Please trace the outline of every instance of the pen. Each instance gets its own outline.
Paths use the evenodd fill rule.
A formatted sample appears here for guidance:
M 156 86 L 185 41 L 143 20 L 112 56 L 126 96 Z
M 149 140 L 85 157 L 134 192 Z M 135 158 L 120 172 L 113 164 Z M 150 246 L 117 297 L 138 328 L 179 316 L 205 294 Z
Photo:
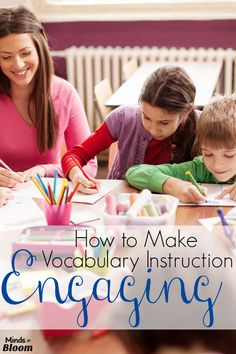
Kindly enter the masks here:
M 186 171 L 185 175 L 187 176 L 189 180 L 197 189 L 203 196 L 204 194 L 203 189 L 199 186 L 195 179 L 189 170 L 187 171 Z
M 13 172 L 13 171 L 4 161 L 0 159 L 0 164 L 8 170 L 8 171 Z
M 232 244 L 233 247 L 235 247 L 235 243 L 232 236 L 233 236 L 233 231 L 229 226 L 229 225 L 226 220 L 222 209 L 218 207 L 217 212 L 221 220 L 224 230 L 225 235 L 229 240 Z
M 84 171 L 82 167 L 77 164 L 76 160 L 72 157 L 73 161 L 76 163 L 77 167 L 79 167 L 80 170 L 85 177 L 90 181 L 91 181 L 90 177 L 89 177 L 85 171 Z M 88 187 L 92 189 L 97 189 L 96 185 L 92 187 Z

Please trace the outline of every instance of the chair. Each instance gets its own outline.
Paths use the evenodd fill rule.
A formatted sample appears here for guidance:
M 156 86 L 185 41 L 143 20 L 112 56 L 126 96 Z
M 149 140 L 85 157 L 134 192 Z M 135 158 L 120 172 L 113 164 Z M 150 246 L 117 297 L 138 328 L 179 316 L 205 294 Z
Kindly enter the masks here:
M 112 90 L 110 83 L 108 79 L 104 79 L 95 85 L 94 89 L 94 93 L 96 101 L 96 103 L 100 118 L 103 123 L 104 118 L 111 112 L 111 108 L 105 106 L 106 101 L 111 97 L 113 93 Z M 108 162 L 108 172 L 109 172 L 112 166 L 117 150 L 117 144 L 116 142 L 111 145 L 109 149 Z
M 122 76 L 124 81 L 128 79 L 137 69 L 138 67 L 138 63 L 137 58 L 132 58 L 132 59 L 128 61 L 123 65 L 122 70 Z

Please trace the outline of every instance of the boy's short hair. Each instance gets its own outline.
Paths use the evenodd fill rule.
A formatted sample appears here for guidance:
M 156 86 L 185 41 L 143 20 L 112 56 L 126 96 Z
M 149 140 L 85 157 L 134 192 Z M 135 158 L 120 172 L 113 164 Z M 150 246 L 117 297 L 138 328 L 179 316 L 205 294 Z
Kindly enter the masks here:
M 203 110 L 198 120 L 197 125 L 197 137 L 199 148 L 204 144 L 216 147 L 217 148 L 227 148 L 231 149 L 236 147 L 236 94 L 225 96 L 217 96 L 212 99 L 209 103 Z

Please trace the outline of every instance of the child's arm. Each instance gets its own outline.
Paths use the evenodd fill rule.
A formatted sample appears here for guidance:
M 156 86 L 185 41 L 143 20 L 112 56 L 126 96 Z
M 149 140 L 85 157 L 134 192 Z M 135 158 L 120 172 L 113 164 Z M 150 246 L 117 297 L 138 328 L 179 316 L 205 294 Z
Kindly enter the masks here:
M 217 197 L 218 199 L 222 199 L 223 198 L 227 195 L 229 194 L 230 198 L 231 199 L 235 201 L 236 201 L 236 183 L 234 183 L 234 184 L 223 189 L 223 190 Z
M 155 165 L 139 165 L 131 167 L 126 173 L 126 177 L 129 183 L 135 187 L 141 189 L 147 188 L 154 192 L 170 194 L 175 196 L 183 202 L 198 202 L 205 201 L 205 197 L 197 190 L 197 188 L 187 181 L 186 171 L 190 170 L 193 175 L 197 180 L 197 181 L 212 182 L 209 177 L 209 173 L 204 166 L 200 157 L 198 157 L 192 161 L 179 164 L 170 164 L 154 166 Z
M 93 158 L 102 151 L 107 149 L 115 140 L 110 133 L 105 121 L 93 134 L 80 145 L 74 147 L 64 155 L 61 162 L 64 175 L 68 177 L 75 184 L 79 181 L 81 182 L 81 186 L 79 188 L 80 192 L 89 193 L 89 194 L 94 193 L 94 190 L 86 188 L 95 184 L 98 188 L 98 182 L 88 175 L 89 179 L 83 174 L 81 169 L 87 162 Z

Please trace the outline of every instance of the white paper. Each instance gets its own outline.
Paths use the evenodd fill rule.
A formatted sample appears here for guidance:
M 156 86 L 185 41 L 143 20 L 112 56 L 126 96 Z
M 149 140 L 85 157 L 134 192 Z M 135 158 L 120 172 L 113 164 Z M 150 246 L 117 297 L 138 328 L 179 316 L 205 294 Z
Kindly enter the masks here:
M 0 208 L 0 219 L 2 226 L 10 226 L 26 224 L 33 223 L 39 221 L 45 221 L 44 213 L 31 198 L 21 196 L 10 200 L 9 199 L 8 203 Z
M 121 182 L 120 180 L 100 180 L 101 184 L 100 185 L 100 189 L 97 193 L 92 195 L 88 195 L 78 192 L 74 196 L 72 199 L 73 202 L 78 202 L 82 203 L 93 204 L 117 187 Z M 43 197 L 31 180 L 29 182 L 18 184 L 15 189 L 17 197 L 23 196 L 33 198 L 43 199 Z M 54 178 L 42 178 L 43 181 L 46 187 L 49 182 L 53 190 Z M 57 187 L 56 194 L 58 198 L 58 194 L 59 195 L 63 179 L 58 177 L 57 182 Z M 69 193 L 74 189 L 72 182 L 68 182 L 69 188 L 70 188 Z
M 207 230 L 211 232 L 213 229 L 214 225 L 215 225 L 220 222 L 220 218 L 218 217 L 214 217 L 210 218 L 206 218 L 200 219 L 198 220 L 200 224 L 202 224 Z
M 96 220 L 100 219 L 100 217 L 94 213 L 85 211 L 83 212 L 79 211 L 77 212 L 72 212 L 72 214 L 70 220 L 73 224 L 78 224 L 85 223 Z
M 211 184 L 199 183 L 199 185 L 200 185 L 207 188 L 208 189 L 207 200 L 206 202 L 200 203 L 183 203 L 179 202 L 179 205 L 189 205 L 208 206 L 236 206 L 236 202 L 229 198 L 229 195 L 226 195 L 224 198 L 220 199 L 215 199 L 223 190 L 225 187 L 229 187 L 229 184 Z
M 221 222 L 221 219 L 218 217 L 213 217 L 209 218 L 203 218 L 198 220 L 205 228 L 211 232 L 213 229 L 214 225 Z M 226 219 L 231 220 L 236 220 L 236 207 L 230 209 L 228 213 L 226 215 Z

